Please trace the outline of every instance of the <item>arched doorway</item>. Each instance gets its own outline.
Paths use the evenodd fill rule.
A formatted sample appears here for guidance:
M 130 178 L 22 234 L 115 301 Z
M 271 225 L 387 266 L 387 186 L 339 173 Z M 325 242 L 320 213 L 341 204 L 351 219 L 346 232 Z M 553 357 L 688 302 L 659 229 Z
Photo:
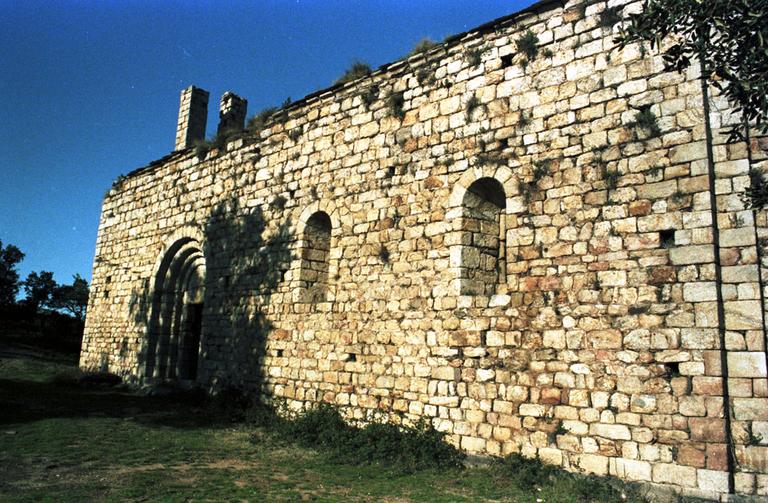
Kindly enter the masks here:
M 166 251 L 156 274 L 153 295 L 146 354 L 145 377 L 152 379 L 177 379 L 194 381 L 197 377 L 203 319 L 203 305 L 205 289 L 205 260 L 200 243 L 193 238 L 183 238 L 178 240 Z

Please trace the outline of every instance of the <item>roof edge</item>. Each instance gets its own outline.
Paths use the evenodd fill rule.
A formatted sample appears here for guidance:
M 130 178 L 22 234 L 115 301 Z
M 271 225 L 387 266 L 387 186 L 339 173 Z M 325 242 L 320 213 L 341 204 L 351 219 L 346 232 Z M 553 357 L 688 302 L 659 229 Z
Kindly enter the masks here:
M 527 14 L 538 13 L 557 7 L 564 7 L 568 0 L 541 0 L 522 9 L 490 21 L 469 30 L 449 36 L 441 42 L 436 43 L 434 47 L 422 53 L 404 57 L 382 65 L 367 75 L 344 83 L 334 84 L 328 87 L 316 90 L 295 101 L 277 109 L 284 112 L 297 109 L 309 103 L 326 95 L 347 87 L 354 87 L 364 80 L 383 74 L 395 67 L 406 64 L 409 60 L 424 59 L 426 55 L 441 51 L 445 52 L 449 47 L 453 47 L 468 37 L 482 35 L 495 30 L 500 26 L 514 21 Z M 173 158 L 185 156 L 193 147 L 172 152 L 141 167 L 137 168 L 118 178 L 115 182 L 126 180 L 165 163 Z

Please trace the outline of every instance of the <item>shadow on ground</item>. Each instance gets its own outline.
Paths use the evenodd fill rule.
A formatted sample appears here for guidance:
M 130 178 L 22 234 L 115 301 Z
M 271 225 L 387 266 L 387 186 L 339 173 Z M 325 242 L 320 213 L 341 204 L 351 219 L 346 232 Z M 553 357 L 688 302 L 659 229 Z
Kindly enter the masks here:
M 4 345 L 0 355 L 0 425 L 18 424 L 52 418 L 103 417 L 130 419 L 143 423 L 185 428 L 224 426 L 232 422 L 227 413 L 202 392 L 191 391 L 175 392 L 162 396 L 151 396 L 123 385 L 114 386 L 78 383 L 76 379 L 76 360 L 69 355 L 37 352 L 32 348 Z

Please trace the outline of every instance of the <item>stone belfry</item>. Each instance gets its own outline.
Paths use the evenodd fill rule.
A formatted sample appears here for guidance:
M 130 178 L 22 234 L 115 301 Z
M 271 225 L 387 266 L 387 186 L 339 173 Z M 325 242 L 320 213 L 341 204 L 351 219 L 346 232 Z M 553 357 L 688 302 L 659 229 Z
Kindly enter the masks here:
M 175 150 L 182 150 L 193 146 L 195 142 L 205 139 L 207 116 L 207 111 L 209 96 L 209 92 L 194 86 L 190 86 L 181 92 L 180 103 L 175 144 Z
M 220 103 L 219 116 L 220 121 L 218 126 L 217 133 L 236 130 L 242 130 L 244 126 L 247 112 L 247 100 L 231 92 L 227 92 L 222 95 Z

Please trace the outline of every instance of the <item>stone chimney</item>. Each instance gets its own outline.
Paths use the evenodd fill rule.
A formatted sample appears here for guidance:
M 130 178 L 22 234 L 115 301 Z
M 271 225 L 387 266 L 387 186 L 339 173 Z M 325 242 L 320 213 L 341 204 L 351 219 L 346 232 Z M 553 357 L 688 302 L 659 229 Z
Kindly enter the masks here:
M 191 86 L 181 91 L 180 104 L 176 135 L 175 150 L 182 150 L 191 147 L 197 141 L 205 139 L 209 93 L 202 89 Z
M 231 92 L 227 92 L 221 97 L 219 116 L 220 120 L 218 126 L 217 133 L 221 133 L 225 131 L 238 130 L 243 130 L 247 111 L 247 100 L 242 98 Z

